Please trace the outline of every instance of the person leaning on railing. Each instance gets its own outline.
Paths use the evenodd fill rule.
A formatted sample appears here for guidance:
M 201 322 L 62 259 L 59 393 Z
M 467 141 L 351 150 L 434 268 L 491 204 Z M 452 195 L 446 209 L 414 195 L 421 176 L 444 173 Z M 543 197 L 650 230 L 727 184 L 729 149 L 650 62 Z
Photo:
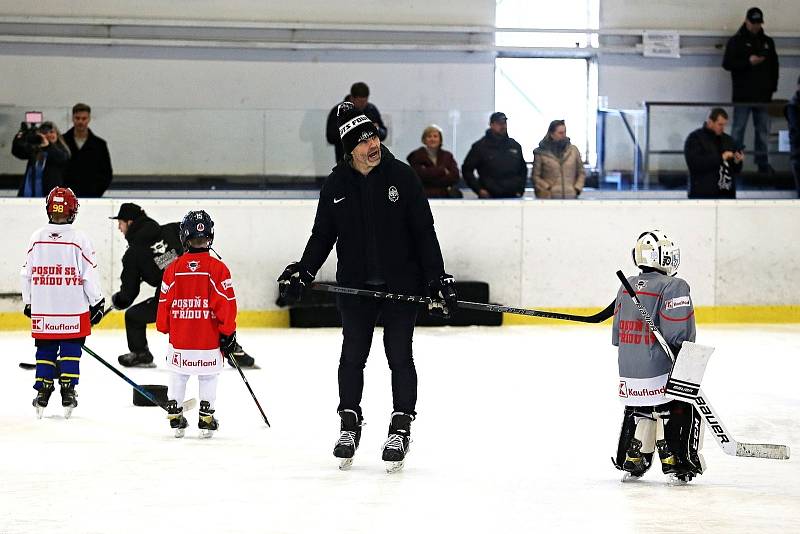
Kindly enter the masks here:
M 570 143 L 570 139 L 566 135 L 566 128 L 564 120 L 555 120 L 550 123 L 547 133 L 533 152 L 534 156 L 534 162 L 531 176 L 537 198 L 575 199 L 579 196 L 583 188 L 585 180 L 585 172 L 579 149 Z
M 688 199 L 732 199 L 736 197 L 735 177 L 741 172 L 744 156 L 732 137 L 723 131 L 729 120 L 727 113 L 723 108 L 713 108 L 702 127 L 690 133 L 685 142 L 684 153 L 689 172 L 688 191 Z
M 51 189 L 63 185 L 63 171 L 70 157 L 70 151 L 54 122 L 45 121 L 37 129 L 21 128 L 14 138 L 12 145 L 12 154 L 19 159 L 23 159 L 28 161 L 25 173 L 20 185 L 17 196 L 22 197 L 37 197 L 44 198 Z

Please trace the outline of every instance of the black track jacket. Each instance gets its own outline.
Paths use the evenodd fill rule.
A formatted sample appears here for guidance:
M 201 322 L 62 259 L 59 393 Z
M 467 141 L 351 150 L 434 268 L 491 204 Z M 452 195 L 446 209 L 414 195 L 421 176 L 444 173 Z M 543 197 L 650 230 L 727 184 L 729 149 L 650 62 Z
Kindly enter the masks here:
M 300 264 L 314 276 L 326 260 L 335 242 L 338 260 L 336 279 L 339 284 L 350 287 L 362 288 L 367 281 L 377 273 L 384 280 L 390 292 L 410 294 L 419 294 L 426 289 L 426 283 L 444 274 L 444 264 L 430 208 L 421 183 L 415 172 L 406 164 L 396 159 L 385 146 L 381 145 L 381 163 L 366 176 L 353 169 L 348 162 L 342 161 L 335 167 L 322 186 L 311 236 L 306 246 Z
M 743 24 L 737 33 L 728 40 L 724 53 L 723 68 L 731 72 L 732 80 L 732 102 L 771 102 L 772 94 L 777 91 L 779 72 L 779 62 L 773 39 L 767 36 L 762 29 L 758 34 L 751 34 Z M 767 59 L 754 67 L 749 61 L 750 55 L 759 55 Z

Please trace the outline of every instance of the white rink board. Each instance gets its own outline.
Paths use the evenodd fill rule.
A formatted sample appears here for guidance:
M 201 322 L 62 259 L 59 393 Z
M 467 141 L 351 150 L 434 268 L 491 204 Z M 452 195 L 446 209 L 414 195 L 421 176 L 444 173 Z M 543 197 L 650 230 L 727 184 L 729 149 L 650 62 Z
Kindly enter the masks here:
M 793 273 L 800 260 L 800 241 L 792 236 L 800 222 L 800 201 L 514 201 L 432 200 L 431 204 L 448 272 L 462 280 L 483 280 L 490 284 L 492 301 L 527 307 L 603 307 L 614 297 L 617 286 L 615 271 L 636 272 L 629 255 L 639 231 L 659 227 L 676 240 L 682 251 L 680 274 L 690 282 L 697 305 L 787 305 L 800 303 L 800 286 L 793 282 Z M 190 209 L 206 209 L 215 221 L 215 247 L 232 270 L 242 310 L 273 310 L 277 292 L 275 280 L 287 263 L 299 260 L 313 224 L 317 200 L 195 200 L 149 199 L 137 202 L 161 224 L 178 220 Z M 89 199 L 82 201 L 76 226 L 87 232 L 95 244 L 104 290 L 108 295 L 117 289 L 125 241 L 109 216 L 116 213 L 122 200 Z M 41 200 L 0 199 L 0 224 L 7 230 L 4 239 L 6 254 L 0 258 L 0 293 L 19 292 L 18 274 L 31 231 L 46 222 Z M 335 249 L 318 275 L 319 281 L 335 278 Z M 0 305 L 2 312 L 17 309 L 7 298 Z M 151 295 L 153 290 L 143 288 L 141 298 Z

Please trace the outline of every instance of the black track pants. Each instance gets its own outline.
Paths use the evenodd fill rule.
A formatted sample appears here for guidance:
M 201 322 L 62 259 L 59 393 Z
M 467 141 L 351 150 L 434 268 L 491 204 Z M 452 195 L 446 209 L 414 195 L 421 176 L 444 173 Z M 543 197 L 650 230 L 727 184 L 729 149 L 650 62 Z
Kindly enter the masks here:
M 129 350 L 133 352 L 141 352 L 148 348 L 146 336 L 146 328 L 147 324 L 156 322 L 158 302 L 156 298 L 152 297 L 128 308 L 125 313 L 125 323 L 128 346 Z

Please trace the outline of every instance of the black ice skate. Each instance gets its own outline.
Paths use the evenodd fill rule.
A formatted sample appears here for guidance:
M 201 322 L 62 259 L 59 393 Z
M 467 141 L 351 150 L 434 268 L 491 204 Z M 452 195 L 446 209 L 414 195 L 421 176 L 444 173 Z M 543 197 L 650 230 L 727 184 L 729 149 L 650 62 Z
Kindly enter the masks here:
M 702 462 L 698 459 L 697 463 L 700 467 L 695 466 L 688 461 L 681 459 L 670 451 L 668 446 L 665 440 L 658 440 L 656 444 L 662 465 L 662 471 L 667 477 L 667 483 L 670 485 L 684 485 L 691 481 L 695 476 L 702 473 Z
M 248 368 L 257 369 L 259 368 L 255 363 L 254 359 L 244 351 L 240 344 L 237 342 L 231 355 L 226 355 L 227 362 L 230 366 L 235 367 L 230 357 L 233 356 L 238 364 L 240 368 Z
M 335 446 L 333 453 L 335 457 L 341 459 L 339 469 L 344 470 L 349 469 L 352 464 L 355 452 L 359 446 L 363 421 L 354 410 L 345 409 L 338 412 L 341 419 L 340 436 Z
M 410 432 L 410 423 L 415 419 L 413 415 L 400 412 L 394 412 L 391 417 L 391 421 L 389 429 L 388 438 L 384 445 L 382 458 L 386 464 L 386 469 L 388 473 L 393 473 L 399 471 L 403 468 L 405 457 L 408 452 L 411 443 Z
M 153 368 L 157 366 L 153 362 L 153 356 L 147 348 L 141 351 L 134 351 L 118 356 L 118 362 L 123 366 L 130 367 Z
M 210 403 L 207 401 L 200 401 L 198 428 L 200 429 L 200 438 L 211 438 L 213 434 L 218 428 L 218 421 L 213 416 L 215 410 L 210 408 Z
M 188 422 L 183 415 L 183 406 L 179 406 L 176 400 L 169 400 L 167 404 L 167 409 L 168 413 L 167 417 L 170 423 L 170 427 L 175 430 L 175 437 L 180 438 L 184 437 Z
M 66 419 L 70 418 L 72 411 L 78 405 L 77 396 L 74 385 L 68 382 L 62 382 L 60 385 L 60 391 L 62 402 L 62 406 L 64 409 L 64 416 Z
M 623 463 L 622 468 L 625 472 L 622 478 L 622 482 L 637 480 L 641 478 L 650 467 L 652 459 L 652 454 L 645 454 L 641 453 L 642 442 L 640 440 L 633 438 L 626 453 L 625 461 Z
M 51 382 L 43 382 L 41 387 L 38 391 L 36 396 L 33 400 L 33 406 L 36 408 L 37 418 L 42 419 L 44 408 L 48 406 L 49 399 L 54 390 L 54 384 Z

